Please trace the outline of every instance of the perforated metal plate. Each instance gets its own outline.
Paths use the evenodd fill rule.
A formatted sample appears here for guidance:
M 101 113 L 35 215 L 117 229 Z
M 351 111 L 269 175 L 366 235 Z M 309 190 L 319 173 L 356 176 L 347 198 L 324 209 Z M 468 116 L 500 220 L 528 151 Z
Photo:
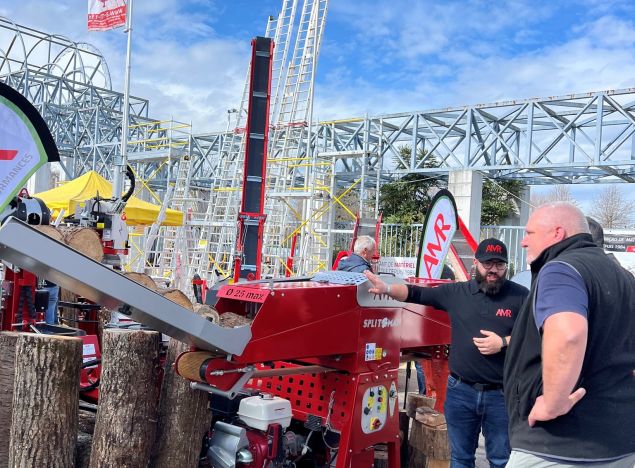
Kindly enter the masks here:
M 324 272 L 320 272 L 313 277 L 312 280 L 318 282 L 327 282 L 332 284 L 347 285 L 353 285 L 358 286 L 368 281 L 365 275 L 362 273 L 339 271 L 328 271 Z

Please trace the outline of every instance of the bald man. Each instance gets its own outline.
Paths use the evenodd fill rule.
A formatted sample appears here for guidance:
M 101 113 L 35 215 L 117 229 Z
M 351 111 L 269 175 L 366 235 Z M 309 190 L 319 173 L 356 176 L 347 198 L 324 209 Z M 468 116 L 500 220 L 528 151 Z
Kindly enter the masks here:
M 529 219 L 522 245 L 527 251 L 527 259 L 531 266 L 532 286 L 529 297 L 518 316 L 512 333 L 504 371 L 504 388 L 510 423 L 509 427 L 512 453 L 507 467 L 552 467 L 577 465 L 633 468 L 635 460 L 635 279 L 611 260 L 593 241 L 585 217 L 577 207 L 567 203 L 555 203 L 539 207 Z

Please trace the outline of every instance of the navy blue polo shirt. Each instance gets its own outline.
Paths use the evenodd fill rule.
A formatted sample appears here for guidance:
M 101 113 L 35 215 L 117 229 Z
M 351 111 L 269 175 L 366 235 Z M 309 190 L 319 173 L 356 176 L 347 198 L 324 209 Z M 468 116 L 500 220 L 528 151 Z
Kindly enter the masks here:
M 408 294 L 406 302 L 428 305 L 448 312 L 451 321 L 452 335 L 449 363 L 450 371 L 468 381 L 489 384 L 503 385 L 503 366 L 506 350 L 492 355 L 482 355 L 473 341 L 473 337 L 484 337 L 479 330 L 490 330 L 500 336 L 509 336 L 519 311 L 528 293 L 527 288 L 510 281 L 506 281 L 498 294 L 491 296 L 481 292 L 475 279 L 470 281 L 444 284 L 436 287 L 423 287 L 408 285 Z

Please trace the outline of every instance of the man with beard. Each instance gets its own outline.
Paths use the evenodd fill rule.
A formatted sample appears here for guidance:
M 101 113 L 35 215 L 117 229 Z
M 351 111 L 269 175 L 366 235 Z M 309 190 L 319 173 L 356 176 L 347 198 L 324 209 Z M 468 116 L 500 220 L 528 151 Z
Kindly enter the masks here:
M 528 292 L 525 287 L 506 280 L 507 260 L 507 249 L 504 243 L 491 237 L 481 242 L 476 250 L 474 262 L 475 278 L 469 281 L 444 284 L 436 287 L 423 287 L 410 284 L 387 284 L 370 272 L 365 273 L 372 285 L 368 292 L 379 294 L 387 294 L 397 300 L 433 306 L 438 309 L 447 311 L 451 320 L 452 336 L 449 364 L 450 372 L 444 409 L 445 413 L 451 450 L 451 468 L 475 467 L 475 454 L 481 429 L 485 438 L 486 454 L 491 467 L 501 468 L 506 465 L 511 450 L 508 435 L 508 418 L 502 391 L 504 358 L 516 316 Z

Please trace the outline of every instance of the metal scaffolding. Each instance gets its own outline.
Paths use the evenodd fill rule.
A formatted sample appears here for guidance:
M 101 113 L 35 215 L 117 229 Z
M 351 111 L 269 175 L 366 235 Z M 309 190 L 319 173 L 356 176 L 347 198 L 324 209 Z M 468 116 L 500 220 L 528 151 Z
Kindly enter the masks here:
M 295 258 L 291 273 L 307 273 L 327 267 L 333 245 L 334 209 L 339 206 L 352 217 L 359 211 L 365 217 L 376 215 L 379 185 L 410 172 L 445 178 L 451 170 L 477 170 L 494 179 L 519 179 L 529 184 L 572 184 L 634 182 L 635 178 L 635 88 L 344 119 L 314 123 L 311 118 L 316 67 L 328 8 L 328 0 L 283 0 L 280 15 L 269 20 L 265 34 L 276 43 L 273 67 L 267 187 L 263 274 L 267 276 L 288 273 L 287 258 Z M 236 223 L 244 156 L 243 137 L 246 107 L 244 96 L 225 131 L 192 135 L 189 125 L 149 118 L 149 101 L 131 96 L 128 143 L 129 161 L 138 178 L 138 195 L 147 200 L 184 211 L 187 224 L 180 228 L 161 228 L 157 225 L 132 233 L 136 247 L 127 267 L 181 283 L 196 273 L 209 280 L 229 272 L 235 245 Z M 62 157 L 62 167 L 69 179 L 93 169 L 112 180 L 113 161 L 120 152 L 123 94 L 112 90 L 109 69 L 102 55 L 92 46 L 16 24 L 0 17 L 0 80 L 21 92 L 37 107 L 50 127 Z M 345 206 L 344 197 L 356 191 L 356 207 Z M 411 148 L 410 158 L 403 157 L 402 146 Z M 424 167 L 433 156 L 438 167 Z M 290 249 L 295 238 L 298 246 L 295 252 Z M 423 149 L 425 158 L 416 157 Z

